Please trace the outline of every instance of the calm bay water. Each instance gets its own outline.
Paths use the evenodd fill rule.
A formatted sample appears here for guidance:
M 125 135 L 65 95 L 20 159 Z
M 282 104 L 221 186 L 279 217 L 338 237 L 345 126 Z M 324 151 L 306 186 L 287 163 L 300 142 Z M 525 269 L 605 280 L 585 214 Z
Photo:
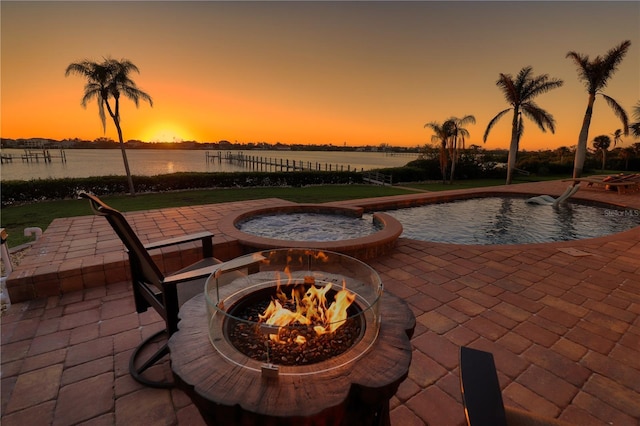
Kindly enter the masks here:
M 55 178 L 125 175 L 121 152 L 119 149 L 94 150 L 84 149 L 65 149 L 66 162 L 62 162 L 60 158 L 53 158 L 50 163 L 42 160 L 27 162 L 21 159 L 24 149 L 3 149 L 2 154 L 12 154 L 14 161 L 1 164 L 0 180 L 25 180 Z M 206 151 L 198 150 L 159 150 L 127 150 L 127 155 L 132 175 L 148 176 L 181 172 L 233 172 L 248 171 L 252 169 L 222 161 L 206 161 Z M 381 168 L 402 166 L 416 158 L 418 155 L 388 155 L 378 152 L 275 151 L 253 151 L 221 151 L 223 156 L 228 152 L 237 154 L 241 152 L 248 156 L 260 157 L 299 163 L 310 163 L 314 169 L 318 163 L 322 171 L 330 165 L 332 170 L 348 169 L 360 171 Z M 50 150 L 53 155 L 59 154 L 58 150 Z M 212 155 L 219 151 L 208 151 Z M 262 171 L 275 171 L 266 169 Z

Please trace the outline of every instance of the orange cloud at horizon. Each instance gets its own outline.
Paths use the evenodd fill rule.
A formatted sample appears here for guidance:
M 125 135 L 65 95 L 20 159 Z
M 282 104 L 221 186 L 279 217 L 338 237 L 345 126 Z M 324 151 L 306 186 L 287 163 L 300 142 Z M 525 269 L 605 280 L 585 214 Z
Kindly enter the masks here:
M 67 64 L 84 59 L 99 60 L 104 56 L 130 59 L 141 71 L 131 76 L 141 89 L 153 96 L 154 108 L 142 102 L 138 109 L 127 99 L 120 104 L 124 140 L 169 141 L 177 140 L 331 144 L 416 146 L 430 143 L 431 131 L 422 127 L 430 121 L 441 122 L 451 116 L 475 115 L 478 124 L 467 127 L 472 135 L 466 145 L 477 144 L 489 149 L 509 147 L 511 117 L 507 115 L 493 128 L 486 145 L 481 140 L 488 121 L 499 111 L 508 107 L 495 83 L 500 73 L 516 74 L 524 66 L 531 65 L 536 75 L 545 73 L 565 81 L 564 87 L 537 97 L 536 102 L 556 117 L 557 134 L 543 133 L 528 120 L 520 149 L 533 150 L 576 145 L 588 95 L 566 53 L 573 50 L 595 57 L 628 38 L 633 45 L 605 91 L 629 111 L 640 98 L 640 39 L 639 4 L 635 2 L 502 2 L 497 3 L 473 2 L 256 2 L 95 2 L 2 2 L 2 138 L 44 137 L 53 139 L 78 138 L 90 140 L 103 136 L 117 140 L 115 129 L 108 116 L 104 135 L 94 100 L 84 110 L 80 105 L 85 80 L 78 76 L 64 77 Z M 597 99 L 589 137 L 612 133 L 622 125 L 602 98 Z M 624 137 L 623 146 L 633 143 L 633 137 Z M 109 28 L 109 37 L 94 28 Z

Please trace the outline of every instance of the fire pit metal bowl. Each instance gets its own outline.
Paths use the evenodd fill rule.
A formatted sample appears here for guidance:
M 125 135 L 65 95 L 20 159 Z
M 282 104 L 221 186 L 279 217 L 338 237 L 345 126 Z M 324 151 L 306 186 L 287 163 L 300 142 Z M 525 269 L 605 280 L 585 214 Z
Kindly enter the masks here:
M 378 273 L 365 264 L 346 255 L 309 249 L 278 249 L 259 252 L 223 263 L 207 282 L 204 292 L 187 301 L 180 309 L 179 330 L 172 335 L 168 343 L 171 354 L 171 367 L 177 386 L 189 396 L 207 424 L 219 426 L 223 425 L 344 426 L 390 424 L 389 401 L 408 374 L 412 351 L 410 340 L 415 326 L 415 317 L 405 301 L 383 290 Z M 284 295 L 294 293 L 294 299 L 324 291 L 326 307 L 330 309 L 341 298 L 352 301 L 344 316 L 314 324 L 267 325 L 253 317 L 255 311 L 262 317 L 264 304 L 279 301 L 291 311 L 298 309 L 277 291 L 278 284 Z M 284 340 L 302 335 L 309 340 L 300 345 L 324 347 L 334 339 L 346 339 L 339 331 L 344 327 L 354 340 L 325 359 L 314 359 L 300 365 L 280 362 L 283 355 L 269 349 L 269 358 L 262 358 L 266 352 L 265 339 L 271 346 L 283 343 L 271 341 L 273 336 Z M 238 326 L 242 337 L 255 332 L 251 345 L 265 345 L 265 350 L 257 355 L 236 345 Z M 308 333 L 316 327 L 326 328 L 317 341 Z
M 383 288 L 380 278 L 374 270 L 359 260 L 340 253 L 301 248 L 297 249 L 277 249 L 253 253 L 223 264 L 206 282 L 205 295 L 210 315 L 209 336 L 213 347 L 230 362 L 270 377 L 281 375 L 309 375 L 341 367 L 354 361 L 367 352 L 378 336 L 380 324 L 379 303 Z

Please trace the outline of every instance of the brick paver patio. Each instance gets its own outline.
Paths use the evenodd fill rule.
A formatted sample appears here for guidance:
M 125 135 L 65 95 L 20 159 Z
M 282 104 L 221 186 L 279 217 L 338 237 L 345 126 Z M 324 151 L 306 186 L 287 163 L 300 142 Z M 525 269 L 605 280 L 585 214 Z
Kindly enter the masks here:
M 458 349 L 463 344 L 494 353 L 505 403 L 579 425 L 639 425 L 640 414 L 640 227 L 627 232 L 597 239 L 561 243 L 503 246 L 465 246 L 400 239 L 393 253 L 367 262 L 379 272 L 387 290 L 405 299 L 416 314 L 417 326 L 412 342 L 414 349 L 409 376 L 392 400 L 392 425 L 461 425 L 465 423 L 459 388 Z M 2 316 L 1 378 L 2 425 L 118 425 L 203 424 L 196 409 L 181 391 L 144 388 L 128 375 L 128 357 L 141 338 L 163 326 L 158 316 L 151 312 L 135 314 L 130 286 L 120 272 L 124 258 L 107 227 L 92 235 L 87 225 L 103 219 L 90 216 L 55 221 L 16 272 L 20 274 L 40 274 L 37 283 L 64 281 L 64 293 L 13 304 Z M 257 206 L 274 200 L 247 202 L 140 212 L 127 215 L 144 239 L 151 240 L 207 229 L 215 233 L 217 220 L 229 211 L 243 206 Z M 621 195 L 594 188 L 583 188 L 576 197 L 625 205 L 631 215 L 640 211 L 640 193 Z M 512 192 L 559 195 L 568 184 L 558 181 L 495 188 Z M 379 204 L 384 200 L 374 199 L 339 203 L 366 206 Z M 392 197 L 394 201 L 444 195 L 440 193 Z M 217 234 L 215 242 L 221 248 L 229 241 Z M 171 374 L 166 364 L 154 373 Z

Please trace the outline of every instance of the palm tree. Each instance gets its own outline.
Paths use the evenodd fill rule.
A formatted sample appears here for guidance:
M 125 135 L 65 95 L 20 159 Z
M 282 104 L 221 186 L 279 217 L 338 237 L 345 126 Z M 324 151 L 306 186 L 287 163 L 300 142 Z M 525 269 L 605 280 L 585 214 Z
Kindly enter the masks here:
M 431 138 L 432 142 L 439 143 L 440 159 L 440 167 L 442 175 L 443 181 L 443 185 L 446 181 L 448 159 L 447 161 L 447 145 L 449 137 L 449 132 L 447 126 L 441 124 L 436 122 L 431 122 L 424 125 L 425 128 L 430 128 L 434 133 Z
M 153 106 L 152 98 L 146 93 L 138 88 L 135 83 L 128 75 L 132 72 L 139 72 L 138 68 L 131 62 L 125 59 L 118 61 L 107 57 L 102 63 L 98 63 L 86 60 L 71 64 L 66 68 L 65 76 L 72 74 L 78 74 L 85 77 L 87 81 L 81 104 L 84 108 L 94 97 L 98 103 L 99 114 L 103 127 L 103 131 L 106 131 L 106 125 L 105 106 L 117 129 L 125 169 L 131 195 L 136 195 L 126 153 L 120 122 L 120 96 L 123 95 L 133 101 L 137 108 L 141 99 L 149 102 L 150 106 Z M 113 98 L 113 107 L 110 102 L 110 98 Z
M 599 135 L 594 138 L 593 142 L 593 146 L 596 150 L 600 150 L 602 154 L 602 170 L 606 169 L 605 168 L 606 158 L 606 153 L 611 144 L 611 138 L 606 135 Z
M 458 158 L 459 148 L 458 140 L 460 140 L 463 150 L 465 147 L 465 139 L 470 136 L 469 131 L 462 126 L 469 124 L 475 124 L 476 121 L 474 115 L 467 115 L 461 118 L 452 117 L 447 120 L 443 125 L 448 136 L 448 147 L 451 164 L 449 183 L 451 184 L 453 181 L 456 166 Z
M 578 141 L 574 164 L 573 178 L 579 178 L 582 174 L 587 148 L 588 133 L 593 111 L 593 106 L 597 95 L 600 94 L 605 100 L 622 122 L 624 135 L 629 135 L 628 117 L 624 109 L 612 98 L 602 93 L 610 78 L 617 69 L 625 55 L 630 45 L 630 41 L 626 40 L 619 45 L 608 51 L 604 57 L 596 56 L 593 60 L 589 61 L 589 56 L 571 51 L 565 56 L 572 59 L 576 65 L 578 70 L 578 78 L 585 84 L 588 94 L 588 102 L 579 136 Z
M 485 131 L 483 138 L 485 143 L 492 128 L 502 116 L 513 110 L 511 139 L 508 160 L 506 184 L 511 184 L 513 171 L 515 167 L 519 143 L 524 129 L 522 115 L 526 116 L 537 124 L 544 133 L 547 128 L 553 133 L 555 132 L 555 122 L 553 116 L 538 106 L 533 100 L 538 95 L 563 85 L 563 81 L 558 79 L 552 79 L 546 74 L 538 76 L 532 76 L 532 67 L 528 66 L 521 69 L 515 79 L 509 74 L 501 74 L 496 84 L 502 91 L 507 102 L 511 107 L 501 111 L 490 121 Z
M 612 137 L 613 135 L 613 142 L 614 146 L 616 146 L 618 142 L 622 142 L 622 137 L 621 139 L 622 134 L 622 130 L 620 129 L 616 129 L 614 133 L 611 134 Z
M 632 131 L 633 136 L 638 137 L 640 137 L 640 102 L 639 100 L 633 108 L 633 118 L 637 121 L 630 125 L 630 127 Z

